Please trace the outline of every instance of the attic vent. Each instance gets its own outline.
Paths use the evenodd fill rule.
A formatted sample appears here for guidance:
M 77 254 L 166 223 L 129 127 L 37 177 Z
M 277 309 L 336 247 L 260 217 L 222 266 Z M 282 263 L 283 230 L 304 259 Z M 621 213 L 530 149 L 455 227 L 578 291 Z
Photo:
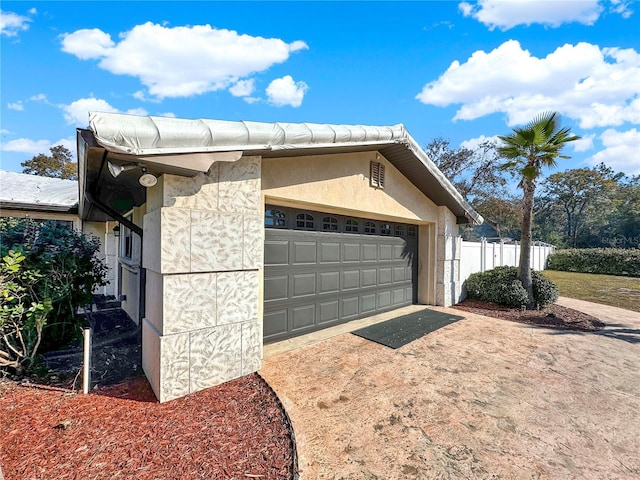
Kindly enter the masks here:
M 371 169 L 370 180 L 372 187 L 377 188 L 384 189 L 385 181 L 385 166 L 381 163 L 372 161 L 370 165 Z

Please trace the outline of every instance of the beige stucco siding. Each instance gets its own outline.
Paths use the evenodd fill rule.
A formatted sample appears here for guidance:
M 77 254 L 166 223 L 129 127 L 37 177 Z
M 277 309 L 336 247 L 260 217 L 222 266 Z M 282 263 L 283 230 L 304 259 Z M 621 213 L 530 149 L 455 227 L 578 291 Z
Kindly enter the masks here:
M 266 158 L 262 164 L 262 192 L 267 203 L 311 208 L 315 206 L 321 207 L 322 211 L 345 214 L 350 214 L 383 220 L 393 220 L 414 223 L 435 223 L 438 219 L 438 207 L 420 191 L 386 159 L 376 152 L 361 152 L 352 154 L 329 155 L 300 157 Z M 384 189 L 377 189 L 370 186 L 370 161 L 378 161 L 384 164 L 386 176 Z

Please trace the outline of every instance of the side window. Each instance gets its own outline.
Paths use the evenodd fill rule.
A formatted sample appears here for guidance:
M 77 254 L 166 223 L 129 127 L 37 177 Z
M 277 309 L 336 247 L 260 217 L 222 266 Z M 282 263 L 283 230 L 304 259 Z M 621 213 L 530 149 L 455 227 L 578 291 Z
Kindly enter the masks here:
M 347 219 L 346 221 L 345 228 L 345 232 L 350 233 L 359 233 L 359 224 L 357 220 L 353 219 Z
M 269 209 L 271 208 L 265 210 L 265 226 L 271 227 L 282 228 L 286 227 L 286 215 L 283 211 L 276 209 Z
M 133 232 L 129 228 L 124 225 L 121 225 L 120 246 L 120 256 L 124 258 L 132 259 L 133 253 Z M 125 217 L 128 221 L 132 221 L 132 215 L 129 215 Z
M 375 223 L 367 221 L 367 222 L 364 223 L 364 233 L 367 234 L 376 234 L 377 232 Z
M 299 213 L 296 217 L 296 228 L 303 229 L 314 229 L 314 219 L 312 215 L 307 213 Z
M 325 216 L 323 219 L 323 230 L 328 231 L 337 231 L 338 229 L 338 220 L 334 217 L 329 216 Z

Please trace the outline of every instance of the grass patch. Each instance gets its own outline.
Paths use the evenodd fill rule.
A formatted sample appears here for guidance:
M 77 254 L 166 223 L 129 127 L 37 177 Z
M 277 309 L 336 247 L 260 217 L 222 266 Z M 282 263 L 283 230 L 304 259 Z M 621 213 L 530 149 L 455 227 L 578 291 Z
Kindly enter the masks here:
M 562 271 L 546 270 L 542 273 L 553 281 L 558 287 L 561 296 L 593 302 L 640 312 L 640 278 L 606 275 L 568 272 Z

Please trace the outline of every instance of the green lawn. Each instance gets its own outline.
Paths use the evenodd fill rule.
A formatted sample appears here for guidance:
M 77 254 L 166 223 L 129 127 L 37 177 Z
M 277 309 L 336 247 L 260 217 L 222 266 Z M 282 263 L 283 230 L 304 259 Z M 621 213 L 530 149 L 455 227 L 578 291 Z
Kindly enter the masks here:
M 560 271 L 544 270 L 543 274 L 555 282 L 558 287 L 561 296 L 603 304 L 640 312 L 640 278 L 617 276 L 576 273 Z

